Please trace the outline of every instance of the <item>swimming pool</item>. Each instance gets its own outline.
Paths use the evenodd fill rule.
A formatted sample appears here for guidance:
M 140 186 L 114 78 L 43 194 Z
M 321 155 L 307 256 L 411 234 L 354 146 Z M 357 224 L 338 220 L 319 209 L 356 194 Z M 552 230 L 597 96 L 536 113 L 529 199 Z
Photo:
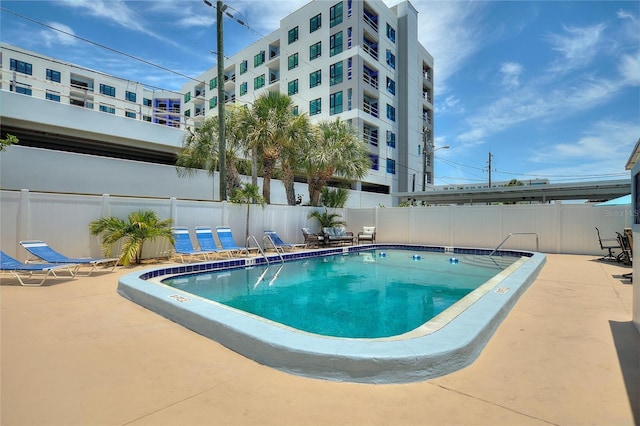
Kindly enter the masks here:
M 161 283 L 162 279 L 172 276 L 203 272 L 224 271 L 264 264 L 264 258 L 237 259 L 152 269 L 123 276 L 119 281 L 118 292 L 125 297 L 168 318 L 217 341 L 235 351 L 263 364 L 299 375 L 330 380 L 377 383 L 401 383 L 423 380 L 452 372 L 473 362 L 500 323 L 520 296 L 534 280 L 545 262 L 545 256 L 539 253 L 501 250 L 500 255 L 519 257 L 515 262 L 469 293 L 451 307 L 420 326 L 402 334 L 376 338 L 329 337 L 303 331 L 187 293 Z M 455 257 L 487 255 L 490 250 L 423 246 L 380 244 L 297 252 L 285 255 L 286 260 L 302 259 L 379 250 L 409 250 L 419 254 L 427 251 L 443 253 L 447 256 Z M 273 254 L 268 258 L 274 268 L 280 259 Z
M 426 253 L 413 250 L 374 250 L 308 258 L 283 263 L 231 270 L 224 272 L 181 275 L 162 280 L 166 285 L 299 330 L 326 336 L 352 338 L 375 338 L 395 336 L 409 332 L 432 319 L 517 260 L 514 256 L 493 257 L 470 255 L 459 255 L 455 258 L 445 253 Z

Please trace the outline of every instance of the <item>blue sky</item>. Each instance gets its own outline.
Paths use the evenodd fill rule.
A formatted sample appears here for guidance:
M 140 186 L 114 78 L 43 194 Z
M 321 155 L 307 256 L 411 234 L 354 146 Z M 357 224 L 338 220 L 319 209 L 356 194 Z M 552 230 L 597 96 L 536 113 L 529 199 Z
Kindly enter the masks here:
M 624 166 L 640 134 L 640 1 L 440 1 L 412 0 L 419 13 L 419 39 L 435 59 L 435 147 L 450 145 L 436 153 L 436 184 L 475 183 L 488 181 L 488 152 L 492 152 L 492 180 L 549 178 L 552 183 L 627 178 Z M 215 11 L 200 0 L 118 1 L 108 0 L 26 1 L 1 1 L 1 41 L 99 71 L 161 88 L 178 90 L 187 79 L 215 66 Z M 280 19 L 308 2 L 303 0 L 227 0 L 228 11 L 249 25 L 245 27 L 225 17 L 225 54 L 230 56 L 276 28 Z M 162 68 L 149 66 L 130 57 L 139 57 Z M 384 0 L 389 7 L 399 1 Z M 106 46 L 101 48 L 82 39 Z

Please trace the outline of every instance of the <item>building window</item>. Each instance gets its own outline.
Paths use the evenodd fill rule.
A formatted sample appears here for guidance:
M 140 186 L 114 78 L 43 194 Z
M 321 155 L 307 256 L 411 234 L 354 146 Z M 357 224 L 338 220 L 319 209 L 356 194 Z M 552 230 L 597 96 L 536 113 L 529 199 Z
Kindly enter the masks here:
M 395 122 L 396 118 L 396 112 L 395 108 L 391 105 L 387 104 L 387 111 L 386 115 L 389 120 Z
M 151 107 L 152 105 L 152 100 L 147 98 L 143 98 L 143 105 L 147 107 Z
M 390 131 L 387 131 L 387 146 L 394 148 L 396 147 L 396 134 Z
M 125 99 L 131 102 L 136 102 L 137 97 L 135 92 L 126 91 L 125 94 Z
M 47 80 L 60 83 L 61 81 L 61 73 L 58 71 L 47 69 L 46 72 L 46 78 Z
M 386 172 L 390 174 L 396 174 L 396 164 L 395 160 L 391 159 L 387 159 L 386 162 Z
M 392 68 L 395 69 L 395 56 L 390 50 L 386 50 L 386 60 L 387 64 Z
M 296 53 L 294 54 L 289 56 L 288 59 L 288 70 L 298 67 L 298 53 Z
M 240 73 L 241 75 L 247 72 L 248 68 L 248 62 L 247 60 L 243 60 L 240 64 Z
M 60 102 L 61 100 L 60 94 L 47 91 L 46 94 L 46 99 L 49 100 L 57 102 Z
M 21 61 L 14 59 L 10 59 L 10 70 L 18 72 L 29 75 L 32 75 L 32 64 Z
M 215 78 L 210 79 L 209 85 L 210 89 L 211 90 L 217 88 L 217 77 L 213 77 Z
M 340 2 L 330 8 L 330 26 L 331 28 L 343 22 L 343 2 Z
M 321 98 L 319 98 L 313 100 L 309 102 L 309 116 L 319 114 L 321 113 Z
M 294 116 L 298 116 L 299 114 L 299 108 L 296 104 L 296 106 L 294 106 L 293 110 L 293 114 Z
M 99 109 L 101 112 L 105 112 L 113 114 L 115 114 L 115 107 L 106 105 L 99 105 Z
M 125 111 L 125 115 L 126 117 L 135 119 L 136 117 L 136 113 L 132 111 Z
M 343 35 L 342 31 L 341 31 L 331 36 L 330 37 L 330 56 L 333 56 L 342 52 L 343 50 Z
M 392 94 L 395 95 L 395 81 L 388 77 L 386 78 L 387 82 L 386 87 L 387 87 L 387 91 Z
M 333 86 L 333 85 L 341 83 L 343 80 L 343 62 L 341 61 L 334 64 L 330 65 L 330 85 Z
M 248 83 L 246 82 L 242 82 L 240 86 L 240 94 L 241 96 L 247 93 L 248 89 Z
M 116 95 L 116 91 L 115 87 L 103 84 L 100 84 L 100 93 L 107 96 L 115 97 Z
M 386 31 L 388 39 L 394 43 L 395 43 L 395 39 L 396 35 L 395 29 L 392 27 L 387 23 L 386 26 Z
M 255 78 L 254 79 L 254 90 L 264 87 L 265 83 L 265 74 L 263 74 L 259 76 Z
M 144 115 L 143 117 L 143 121 L 149 122 L 153 121 L 152 120 L 151 116 Z
M 311 18 L 310 19 L 310 33 L 312 33 L 317 30 L 321 27 L 321 14 L 319 14 Z
M 184 102 L 186 103 L 190 101 L 191 96 L 191 92 L 187 92 L 185 93 L 184 94 Z
M 343 92 L 342 91 L 338 92 L 337 92 L 330 95 L 330 115 L 341 113 L 343 110 Z
M 369 154 L 369 156 L 371 163 L 371 169 L 374 170 L 378 170 L 379 168 L 379 159 L 378 155 L 373 154 Z
M 296 26 L 288 31 L 288 43 L 290 44 L 298 40 L 299 36 L 299 30 L 298 26 Z
M 288 95 L 298 94 L 298 79 L 296 79 L 288 83 Z
M 260 51 L 259 53 L 254 56 L 254 67 L 256 67 L 264 63 L 265 61 L 265 51 Z
M 309 78 L 310 82 L 310 86 L 308 87 L 312 88 L 317 86 L 321 84 L 321 79 L 322 73 L 321 75 L 321 70 L 318 70 L 311 73 L 310 74 Z
M 316 59 L 317 58 L 321 56 L 321 42 L 318 42 L 310 46 L 310 60 Z
M 215 109 L 217 107 L 217 103 L 218 99 L 217 96 L 215 96 L 211 98 L 209 102 L 209 106 L 210 110 L 213 109 Z

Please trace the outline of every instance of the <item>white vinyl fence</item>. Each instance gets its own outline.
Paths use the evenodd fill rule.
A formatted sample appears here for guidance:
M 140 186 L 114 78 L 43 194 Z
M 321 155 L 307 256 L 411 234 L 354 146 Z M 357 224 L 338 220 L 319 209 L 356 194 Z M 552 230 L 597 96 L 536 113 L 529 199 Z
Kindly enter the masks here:
M 377 243 L 405 243 L 463 247 L 494 248 L 510 233 L 536 233 L 539 240 L 539 250 L 543 252 L 600 255 L 602 251 L 598 244 L 595 227 L 599 228 L 603 238 L 615 236 L 615 232 L 631 226 L 631 206 L 597 206 L 585 204 L 537 204 L 533 205 L 413 207 L 399 208 L 386 208 L 382 207 L 335 209 L 347 223 L 347 229 L 356 233 L 366 226 L 377 226 Z M 237 244 L 244 244 L 247 205 L 204 201 L 190 201 L 173 198 L 142 198 L 42 193 L 23 191 L 0 191 L 0 247 L 8 254 L 24 261 L 28 255 L 18 244 L 20 240 L 36 239 L 45 241 L 59 251 L 71 257 L 102 256 L 98 239 L 90 235 L 88 225 L 92 220 L 107 216 L 126 218 L 131 211 L 151 209 L 162 219 L 172 218 L 174 225 L 190 227 L 195 246 L 194 226 L 231 226 Z M 254 235 L 261 244 L 264 230 L 273 229 L 287 242 L 303 242 L 300 227 L 308 227 L 315 231 L 320 230 L 316 220 L 307 218 L 308 213 L 319 208 L 304 206 L 250 205 L 248 235 Z M 536 250 L 536 237 L 532 235 L 514 235 L 504 244 L 504 248 Z M 165 241 L 145 245 L 144 257 L 165 256 L 172 247 Z

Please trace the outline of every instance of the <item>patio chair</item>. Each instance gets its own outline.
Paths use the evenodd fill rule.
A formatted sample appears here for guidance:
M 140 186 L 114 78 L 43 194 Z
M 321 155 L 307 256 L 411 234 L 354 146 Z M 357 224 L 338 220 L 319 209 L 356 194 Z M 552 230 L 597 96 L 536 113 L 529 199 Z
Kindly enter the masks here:
M 208 253 L 213 254 L 225 254 L 231 259 L 232 250 L 220 249 L 217 245 L 214 239 L 213 234 L 212 228 L 208 226 L 196 226 L 195 229 L 196 235 L 200 249 Z
M 325 240 L 328 245 L 337 244 L 337 245 L 348 244 L 353 244 L 355 239 L 353 233 L 354 232 L 346 231 L 345 227 L 339 226 L 334 227 L 327 227 L 323 228 L 323 236 Z
M 607 250 L 608 254 L 598 259 L 599 260 L 612 260 L 619 261 L 619 254 L 616 256 L 613 251 L 621 249 L 621 247 L 618 238 L 604 238 L 606 239 L 601 238 L 599 230 L 596 226 L 595 228 L 597 233 L 599 243 L 602 250 Z
M 307 228 L 301 228 L 302 233 L 304 238 L 304 243 L 309 247 L 315 246 L 319 247 L 325 243 L 325 240 L 322 234 L 313 233 Z
M 230 251 L 232 255 L 240 255 L 244 254 L 248 255 L 249 251 L 246 247 L 242 247 L 237 245 L 233 236 L 231 228 L 223 226 L 216 226 L 216 233 L 217 235 L 223 250 Z
M 185 263 L 185 258 L 200 258 L 204 261 L 208 260 L 207 252 L 203 250 L 196 250 L 193 246 L 190 237 L 188 227 L 172 227 L 171 231 L 174 238 L 174 247 L 176 255 L 180 257 L 182 263 Z
M 41 286 L 49 277 L 58 278 L 74 278 L 77 271 L 80 265 L 76 264 L 63 264 L 41 263 L 23 263 L 1 251 L 0 252 L 0 271 L 10 274 L 19 281 L 22 286 Z M 34 283 L 26 282 L 37 275 L 39 280 Z M 57 276 L 58 272 L 66 272 L 70 276 Z
M 263 239 L 265 242 L 265 248 L 267 247 L 267 243 L 272 246 L 273 246 L 274 250 L 282 252 L 288 251 L 292 251 L 297 248 L 304 248 L 307 244 L 285 243 L 279 236 L 276 231 L 268 230 L 263 232 L 265 233 Z
M 357 236 L 357 243 L 360 244 L 362 240 L 363 241 L 372 242 L 370 243 L 375 243 L 376 235 L 376 227 L 374 226 L 363 226 L 363 231 L 358 233 Z
M 89 276 L 100 267 L 105 267 L 109 264 L 113 264 L 111 271 L 115 271 L 119 258 L 93 258 L 89 257 L 83 258 L 70 258 L 54 250 L 45 242 L 38 240 L 29 240 L 18 243 L 36 258 L 28 260 L 27 263 L 33 263 L 34 261 L 43 262 L 54 264 L 77 264 L 81 267 L 90 267 L 89 271 L 81 275 L 77 272 L 73 275 L 80 276 Z

